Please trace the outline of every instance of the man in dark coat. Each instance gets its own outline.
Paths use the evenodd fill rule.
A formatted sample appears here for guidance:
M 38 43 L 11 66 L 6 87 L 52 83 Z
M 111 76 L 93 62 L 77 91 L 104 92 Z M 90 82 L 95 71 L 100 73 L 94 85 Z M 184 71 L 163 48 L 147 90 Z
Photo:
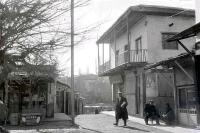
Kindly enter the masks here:
M 144 119 L 147 126 L 148 124 L 148 120 L 149 118 L 154 119 L 156 120 L 156 124 L 159 125 L 159 115 L 158 111 L 157 111 L 155 106 L 154 105 L 152 100 L 150 100 L 149 103 L 145 104 L 144 113 Z
M 126 98 L 122 96 L 122 93 L 120 92 L 118 92 L 119 97 L 117 99 L 115 109 L 115 113 L 116 123 L 114 123 L 114 125 L 118 125 L 118 123 L 119 119 L 123 119 L 124 123 L 124 126 L 126 126 L 126 124 L 128 117 L 128 112 L 126 106 L 127 108 L 128 103 Z

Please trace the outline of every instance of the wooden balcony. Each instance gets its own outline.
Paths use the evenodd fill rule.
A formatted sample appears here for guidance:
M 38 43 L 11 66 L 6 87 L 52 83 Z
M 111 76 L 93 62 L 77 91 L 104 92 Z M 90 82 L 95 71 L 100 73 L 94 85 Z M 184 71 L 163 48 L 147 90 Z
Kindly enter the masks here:
M 99 66 L 98 71 L 99 69 L 99 74 L 109 70 L 111 69 L 111 66 L 110 61 L 108 61 L 102 65 Z
M 135 65 L 139 64 L 143 64 L 147 62 L 147 49 L 142 49 L 140 50 L 134 50 L 126 51 L 122 53 L 121 53 L 118 55 L 116 55 L 115 60 L 115 66 L 114 68 L 112 67 L 111 69 L 111 61 L 108 61 L 104 63 L 105 64 L 99 66 L 99 74 L 102 74 L 111 70 L 112 69 L 114 69 L 121 66 L 128 64 Z

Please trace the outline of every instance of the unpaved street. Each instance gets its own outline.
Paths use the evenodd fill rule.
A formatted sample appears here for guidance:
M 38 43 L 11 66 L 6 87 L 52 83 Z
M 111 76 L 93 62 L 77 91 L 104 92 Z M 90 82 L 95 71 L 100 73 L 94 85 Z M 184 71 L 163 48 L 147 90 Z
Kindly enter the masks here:
M 81 128 L 86 129 L 92 131 L 94 131 L 98 133 L 148 133 L 146 132 L 153 133 L 167 133 L 167 132 L 157 129 L 152 126 L 147 126 L 136 123 L 129 121 L 128 122 L 126 127 L 123 127 L 123 123 L 122 119 L 119 123 L 119 126 L 114 126 L 113 124 L 115 120 L 113 116 L 109 116 L 104 114 L 100 114 L 96 115 L 93 114 L 89 115 L 81 115 L 77 116 L 76 121 L 77 124 L 80 125 Z
M 80 115 L 76 117 L 75 121 L 76 125 L 74 126 L 69 123 L 69 121 L 59 121 L 55 122 L 43 123 L 41 125 L 37 126 L 23 126 L 13 127 L 8 126 L 7 129 L 12 133 L 148 133 L 166 133 L 168 132 L 164 131 L 154 128 L 152 124 L 152 126 L 147 126 L 133 122 L 129 121 L 128 122 L 126 127 L 122 127 L 123 123 L 122 121 L 119 122 L 119 126 L 114 126 L 113 124 L 114 120 L 115 120 L 113 116 L 111 116 L 103 114 L 96 114 L 98 115 L 92 114 L 88 114 L 86 115 Z

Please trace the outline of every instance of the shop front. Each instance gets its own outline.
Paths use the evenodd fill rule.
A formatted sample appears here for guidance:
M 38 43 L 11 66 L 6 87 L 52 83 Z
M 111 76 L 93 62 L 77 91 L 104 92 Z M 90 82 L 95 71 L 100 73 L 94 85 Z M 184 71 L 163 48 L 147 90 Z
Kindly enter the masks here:
M 196 91 L 194 86 L 192 85 L 190 86 L 188 86 L 178 87 L 178 92 L 179 96 L 178 100 L 179 98 L 178 107 L 178 119 L 181 124 L 186 125 L 192 126 L 197 125 L 197 101 L 196 103 L 197 99 L 197 91 Z
M 147 66 L 146 69 L 155 69 L 160 66 L 164 68 L 173 70 L 174 78 L 174 80 L 170 82 L 174 87 L 173 91 L 174 101 L 174 111 L 176 115 L 176 122 L 179 124 L 187 126 L 197 126 L 198 124 L 198 108 L 197 110 L 198 104 L 198 94 L 197 92 L 198 90 L 195 83 L 195 64 L 193 58 L 190 54 L 186 53 L 185 53 L 176 57 L 170 58 L 154 64 Z
M 48 85 L 51 81 L 50 79 L 46 79 L 44 78 L 38 77 L 33 80 L 29 78 L 25 77 L 17 78 L 15 76 L 15 79 L 9 79 L 8 84 L 8 102 L 7 108 L 8 106 L 9 121 L 11 125 L 17 125 L 20 123 L 28 125 L 37 124 L 39 124 L 41 120 L 42 120 L 47 117 L 48 107 L 47 101 L 48 99 Z

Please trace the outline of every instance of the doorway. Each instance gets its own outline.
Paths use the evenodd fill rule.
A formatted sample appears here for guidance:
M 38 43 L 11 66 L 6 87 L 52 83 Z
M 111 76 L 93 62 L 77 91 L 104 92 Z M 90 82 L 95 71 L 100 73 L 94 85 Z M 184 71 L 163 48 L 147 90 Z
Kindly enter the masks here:
M 136 93 L 135 91 L 136 97 L 136 101 L 135 99 L 136 103 L 136 114 L 139 114 L 140 112 L 140 90 L 141 92 L 140 88 L 141 90 L 140 83 L 140 75 L 136 75 Z
M 197 124 L 197 97 L 198 99 L 197 95 L 197 91 L 194 86 L 189 86 L 191 87 L 186 86 L 184 87 L 179 87 L 178 90 L 178 117 L 179 123 L 186 125 L 192 126 Z

